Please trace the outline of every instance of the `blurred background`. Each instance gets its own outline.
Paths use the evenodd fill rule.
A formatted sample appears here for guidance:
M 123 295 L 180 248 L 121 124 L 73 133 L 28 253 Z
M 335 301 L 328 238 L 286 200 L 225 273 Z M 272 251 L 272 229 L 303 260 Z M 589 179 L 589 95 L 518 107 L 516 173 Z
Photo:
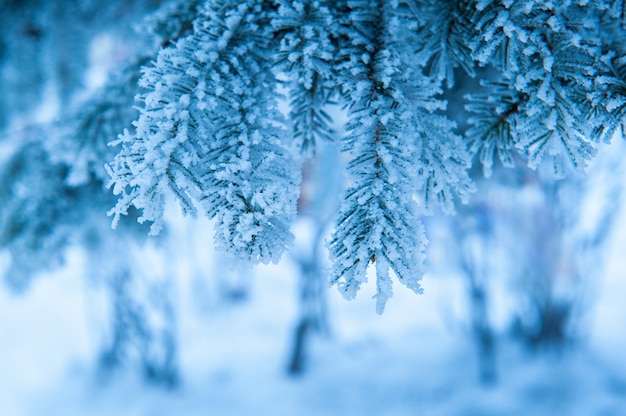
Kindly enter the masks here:
M 423 279 L 424 295 L 419 296 L 398 285 L 382 316 L 375 314 L 374 277 L 354 301 L 347 301 L 326 284 L 327 257 L 324 245 L 342 186 L 341 159 L 333 145 L 321 144 L 316 159 L 304 165 L 295 247 L 276 265 L 241 269 L 214 252 L 211 221 L 183 217 L 174 200 L 167 205 L 165 231 L 153 238 L 132 211 L 113 232 L 107 212 L 115 203 L 104 167 L 118 152 L 110 143 L 138 116 L 134 103 L 141 66 L 149 63 L 158 49 L 188 32 L 189 24 L 175 15 L 200 3 L 192 0 L 176 8 L 158 0 L 0 1 L 0 277 L 0 415 L 252 415 L 626 415 L 626 207 L 624 197 L 626 147 L 621 136 L 601 148 L 585 176 L 556 181 L 543 168 L 528 170 L 521 161 L 514 169 L 495 168 L 491 177 L 484 180 L 481 168 L 472 173 L 478 189 L 469 204 L 457 206 L 457 215 L 424 217 L 429 240 L 428 273 Z

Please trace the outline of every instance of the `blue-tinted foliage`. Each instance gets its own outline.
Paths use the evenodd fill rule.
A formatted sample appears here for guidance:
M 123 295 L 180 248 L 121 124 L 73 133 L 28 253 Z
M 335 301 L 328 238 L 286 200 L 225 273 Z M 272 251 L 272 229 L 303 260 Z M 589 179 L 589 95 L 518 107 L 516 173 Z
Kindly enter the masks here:
M 252 1 L 207 1 L 186 14 L 193 22 L 193 32 L 162 48 L 153 64 L 146 67 L 140 85 L 147 91 L 138 96 L 141 112 L 133 130 L 121 135 L 122 149 L 109 169 L 119 201 L 113 212 L 117 218 L 133 205 L 143 210 L 142 220 L 152 221 L 154 234 L 160 229 L 166 193 L 173 192 L 187 213 L 195 214 L 198 209 L 217 220 L 216 241 L 222 249 L 245 261 L 276 261 L 291 242 L 290 224 L 295 215 L 299 178 L 296 160 L 313 155 L 319 139 L 335 141 L 347 160 L 348 182 L 329 246 L 333 269 L 331 279 L 349 299 L 355 296 L 370 264 L 376 266 L 379 312 L 391 294 L 391 274 L 418 293 L 426 242 L 419 216 L 437 209 L 454 213 L 456 200 L 467 200 L 474 188 L 468 172 L 475 159 L 489 176 L 496 157 L 504 166 L 513 166 L 516 159 L 535 169 L 549 156 L 557 178 L 572 170 L 582 171 L 594 153 L 597 140 L 609 140 L 624 122 L 624 77 L 623 4 L 615 1 L 533 1 L 496 0 L 434 1 L 426 0 Z M 456 133 L 456 118 L 443 115 L 442 93 L 455 85 L 455 71 L 461 69 L 471 77 L 481 74 L 474 91 L 467 96 L 467 114 L 458 116 L 459 123 L 470 122 L 462 137 Z M 344 134 L 335 133 L 327 106 L 336 101 L 343 104 L 348 118 Z M 284 91 L 288 93 L 289 117 L 286 121 L 276 109 Z
M 107 180 L 118 200 L 111 212 L 115 223 L 132 209 L 140 209 L 140 222 L 150 221 L 152 235 L 160 232 L 167 195 L 173 195 L 187 214 L 201 213 L 215 220 L 215 242 L 221 250 L 246 263 L 276 262 L 294 240 L 290 228 L 296 215 L 300 184 L 300 164 L 314 155 L 321 139 L 337 147 L 346 163 L 347 180 L 328 247 L 333 264 L 331 279 L 349 299 L 355 296 L 371 264 L 376 267 L 378 311 L 391 294 L 392 276 L 419 293 L 426 241 L 419 216 L 439 210 L 452 214 L 458 202 L 468 200 L 475 188 L 469 173 L 473 165 L 481 165 L 487 177 L 497 162 L 507 167 L 525 163 L 535 170 L 548 159 L 557 177 L 584 169 L 600 141 L 610 141 L 623 127 L 626 110 L 626 64 L 624 2 L 615 0 L 474 0 L 452 1 L 416 0 L 247 0 L 170 1 L 139 25 L 142 38 L 122 74 L 111 78 L 104 89 L 66 107 L 72 109 L 44 140 L 35 140 L 38 153 L 55 173 L 39 179 L 30 167 L 7 175 L 7 183 L 39 181 L 45 189 L 65 192 L 88 186 L 97 191 Z M 38 56 L 39 40 L 63 45 L 62 39 L 77 39 L 60 28 L 48 33 L 44 24 L 28 28 L 34 40 L 23 53 L 37 58 L 32 79 L 44 79 L 48 67 L 62 66 L 53 84 L 70 94 L 82 83 L 72 78 L 82 70 L 67 67 L 70 78 L 63 78 L 63 59 Z M 1 34 L 2 83 L 12 80 L 18 49 L 10 34 L 25 22 L 16 20 Z M 33 0 L 20 8 L 35 23 L 64 19 L 73 9 Z M 95 15 L 108 19 L 120 12 L 121 2 L 106 4 L 85 0 L 74 5 L 86 20 L 79 26 L 84 30 Z M 11 185 L 3 215 L 44 204 L 46 191 L 22 201 L 16 185 Z M 459 114 L 446 113 L 447 100 L 466 100 L 466 111 Z M 341 131 L 330 107 L 339 103 L 347 119 Z M 137 2 L 132 13 L 143 14 L 155 2 Z M 456 92 L 460 82 L 474 82 L 465 98 Z M 19 222 L 6 221 L 7 236 L 16 236 Z M 33 100 L 41 91 L 44 80 L 26 94 Z M 10 249 L 19 239 L 6 236 L 4 246 Z

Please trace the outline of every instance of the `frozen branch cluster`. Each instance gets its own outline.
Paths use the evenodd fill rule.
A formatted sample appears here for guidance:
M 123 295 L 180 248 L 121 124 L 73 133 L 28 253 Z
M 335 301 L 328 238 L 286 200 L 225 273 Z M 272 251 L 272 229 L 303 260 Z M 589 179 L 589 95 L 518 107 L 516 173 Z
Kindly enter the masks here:
M 607 141 L 623 126 L 626 107 L 626 68 L 624 2 L 613 0 L 461 0 L 246 0 L 213 0 L 192 2 L 170 10 L 170 30 L 178 35 L 163 43 L 152 63 L 145 66 L 140 80 L 139 117 L 118 139 L 119 152 L 107 168 L 118 203 L 111 212 L 116 222 L 132 205 L 142 210 L 140 221 L 151 221 L 153 235 L 161 230 L 166 194 L 173 193 L 187 214 L 201 213 L 216 220 L 215 241 L 222 250 L 245 262 L 276 262 L 294 239 L 289 228 L 296 215 L 300 176 L 299 163 L 314 155 L 319 139 L 334 142 L 346 157 L 349 180 L 328 246 L 333 265 L 331 279 L 347 298 L 353 298 L 366 279 L 367 266 L 375 265 L 377 285 L 377 310 L 381 313 L 392 292 L 392 276 L 419 294 L 427 239 L 418 216 L 439 209 L 452 214 L 457 200 L 466 201 L 474 188 L 468 171 L 477 160 L 488 177 L 496 160 L 509 167 L 521 160 L 534 169 L 551 157 L 556 176 L 582 170 L 593 155 L 597 141 Z M 446 115 L 444 97 L 452 97 L 459 79 L 481 78 L 467 98 L 465 115 Z M 327 106 L 338 103 L 344 106 L 348 118 L 344 134 L 336 134 Z M 289 107 L 287 118 L 278 109 L 286 90 Z

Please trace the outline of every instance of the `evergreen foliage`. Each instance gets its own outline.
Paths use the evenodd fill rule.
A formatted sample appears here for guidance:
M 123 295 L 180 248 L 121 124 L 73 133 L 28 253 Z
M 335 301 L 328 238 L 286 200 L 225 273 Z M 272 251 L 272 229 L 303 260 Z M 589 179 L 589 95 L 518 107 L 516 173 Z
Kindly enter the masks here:
M 626 26 L 623 0 L 337 0 L 196 0 L 167 2 L 139 25 L 143 39 L 123 71 L 110 79 L 103 89 L 74 105 L 65 99 L 62 105 L 72 109 L 46 138 L 21 146 L 4 168 L 1 246 L 20 254 L 44 246 L 24 234 L 30 217 L 19 220 L 18 216 L 49 209 L 47 224 L 63 224 L 57 216 L 81 215 L 63 207 L 84 186 L 105 201 L 104 181 L 118 198 L 111 212 L 116 226 L 121 216 L 140 210 L 139 221 L 151 223 L 151 235 L 160 233 L 167 196 L 174 195 L 185 213 L 215 218 L 215 244 L 224 252 L 245 263 L 277 262 L 294 241 L 290 228 L 297 211 L 302 164 L 314 156 L 322 140 L 340 149 L 346 164 L 347 181 L 328 247 L 332 264 L 331 280 L 347 298 L 354 298 L 371 264 L 376 268 L 377 309 L 380 313 L 391 294 L 392 276 L 419 294 L 427 239 L 419 216 L 439 211 L 454 213 L 458 201 L 467 201 L 475 189 L 470 170 L 479 164 L 488 177 L 497 163 L 509 167 L 521 162 L 536 170 L 548 159 L 557 177 L 584 170 L 599 141 L 607 142 L 624 129 L 626 110 Z M 121 1 L 105 5 L 85 0 L 75 3 L 87 27 L 99 13 L 109 19 L 120 13 Z M 61 21 L 68 12 L 55 1 L 44 6 L 34 0 L 24 7 L 25 13 L 48 23 L 42 11 L 53 10 Z M 2 54 L 18 54 L 9 29 L 2 32 Z M 329 108 L 339 103 L 348 119 L 340 132 Z M 36 78 L 41 80 L 50 60 L 38 56 L 36 41 L 25 51 L 41 60 Z M 81 81 L 66 81 L 57 76 L 61 97 L 79 88 Z M 451 115 L 444 100 L 466 100 L 465 111 Z M 137 16 L 159 2 L 138 1 L 132 12 Z M 465 98 L 456 93 L 459 81 L 472 79 Z M 43 161 L 50 174 L 25 165 L 31 160 Z M 16 69 L 4 63 L 2 81 Z M 29 97 L 41 94 L 43 80 Z M 67 238 L 49 238 L 52 247 Z M 67 39 L 60 31 L 51 38 Z M 36 182 L 41 188 L 19 185 Z M 81 44 L 81 60 L 87 48 Z
M 123 149 L 110 170 L 115 185 L 114 192 L 122 195 L 114 212 L 117 218 L 126 211 L 131 203 L 144 210 L 140 220 L 152 221 L 152 234 L 160 232 L 166 191 L 171 190 L 177 196 L 186 213 L 197 214 L 194 202 L 200 204 L 208 216 L 217 219 L 216 244 L 242 260 L 257 262 L 275 262 L 292 239 L 289 225 L 294 216 L 298 192 L 298 170 L 284 143 L 286 133 L 280 127 L 281 117 L 277 109 L 274 75 L 266 53 L 271 36 L 263 32 L 270 28 L 268 2 L 253 2 L 249 5 L 238 2 L 215 2 L 206 4 L 195 21 L 193 33 L 160 52 L 154 67 L 146 69 L 139 84 L 148 91 L 141 98 L 145 104 L 135 125 L 136 131 L 122 135 Z
M 295 147 L 305 156 L 314 156 L 317 140 L 334 141 L 336 135 L 332 126 L 332 117 L 328 114 L 326 106 L 335 102 L 333 98 L 338 93 L 338 86 L 334 81 L 336 74 L 335 62 L 337 54 L 337 44 L 333 41 L 336 25 L 329 7 L 317 1 L 304 3 L 287 1 L 279 1 L 278 12 L 272 20 L 272 26 L 279 40 L 276 53 L 276 70 L 288 77 L 289 101 L 289 119 L 292 125 Z
M 117 233 L 112 233 L 106 212 L 115 202 L 115 197 L 105 188 L 108 178 L 104 163 L 113 159 L 117 150 L 107 144 L 123 129 L 129 127 L 139 112 L 133 107 L 135 95 L 139 92 L 138 80 L 141 66 L 148 64 L 149 53 L 162 43 L 158 36 L 174 37 L 180 28 L 159 26 L 161 12 L 144 24 L 157 46 L 142 45 L 143 36 L 135 37 L 135 45 L 126 44 L 130 50 L 134 46 L 140 51 L 119 70 L 112 74 L 100 88 L 84 92 L 81 83 L 66 85 L 68 94 L 57 120 L 2 134 L 0 148 L 3 159 L 0 168 L 0 246 L 6 256 L 8 267 L 3 272 L 6 283 L 14 291 L 24 291 L 37 274 L 61 265 L 70 247 L 84 247 L 87 261 L 86 276 L 91 284 L 108 287 L 111 300 L 111 340 L 106 341 L 101 364 L 108 368 L 140 359 L 145 376 L 152 381 L 172 385 L 176 383 L 176 352 L 173 316 L 168 293 L 164 289 L 157 300 L 153 293 L 146 294 L 155 283 L 138 278 L 131 264 L 132 250 L 145 241 L 148 230 L 136 222 L 137 210 L 132 208 Z M 84 11 L 74 22 L 79 26 L 94 13 L 99 15 L 103 22 L 121 12 L 119 2 L 102 5 L 86 0 L 71 5 Z M 149 0 L 126 6 L 125 16 L 132 20 L 134 8 L 151 7 Z M 26 2 L 25 8 L 32 7 L 32 13 L 36 15 L 49 10 L 36 2 Z M 92 38 L 76 38 L 84 42 L 75 52 L 79 58 L 87 50 Z M 11 49 L 20 44 L 20 35 L 12 32 Z M 41 85 L 30 85 L 29 94 L 40 93 Z M 70 75 L 76 78 L 83 78 L 85 70 L 81 68 Z M 0 68 L 11 68 L 15 61 L 0 62 Z M 52 72 L 50 82 L 54 87 L 59 82 Z M 127 357 L 128 350 L 134 350 L 135 356 Z M 76 31 L 77 27 L 67 27 L 68 32 Z M 47 6 L 59 6 L 58 2 L 50 2 Z M 16 119 L 21 109 L 10 115 Z M 91 30 L 90 37 L 98 33 Z
M 71 238 L 71 225 L 76 219 L 77 213 L 70 208 L 79 202 L 80 194 L 63 186 L 68 170 L 63 166 L 50 163 L 47 155 L 40 144 L 31 142 L 24 145 L 16 155 L 4 165 L 0 175 L 3 185 L 0 189 L 0 203 L 2 207 L 0 214 L 0 247 L 8 248 L 11 256 L 11 262 L 5 276 L 11 287 L 16 290 L 26 289 L 32 275 L 41 269 L 60 262 L 65 248 Z M 34 159 L 39 162 L 39 168 L 34 169 L 31 164 Z
M 456 199 L 466 201 L 475 188 L 468 171 L 477 160 L 488 177 L 496 159 L 509 168 L 517 157 L 535 169 L 549 156 L 557 178 L 571 170 L 582 171 L 594 154 L 597 140 L 608 141 L 623 124 L 626 102 L 624 84 L 624 10 L 620 1 L 476 0 L 452 1 L 414 0 L 262 1 L 201 1 L 184 13 L 194 30 L 161 48 L 154 63 L 142 69 L 139 119 L 120 137 L 121 150 L 108 168 L 118 203 L 113 211 L 115 221 L 133 205 L 143 211 L 140 221 L 151 221 L 153 235 L 161 228 L 166 193 L 173 192 L 185 212 L 195 215 L 198 210 L 217 220 L 215 239 L 221 249 L 245 262 L 276 262 L 293 241 L 289 228 L 295 215 L 299 181 L 298 161 L 314 156 L 319 139 L 335 142 L 347 159 L 348 183 L 328 246 L 333 264 L 331 280 L 347 298 L 353 298 L 366 279 L 368 265 L 376 265 L 377 309 L 380 313 L 391 294 L 391 275 L 419 294 L 426 240 L 419 216 L 439 209 L 453 214 Z M 455 76 L 460 70 L 475 78 L 479 66 L 487 67 L 467 100 L 467 113 L 451 119 L 442 111 L 446 105 L 441 96 L 455 85 Z M 347 116 L 344 134 L 335 134 L 327 106 L 336 102 L 344 106 Z M 277 109 L 285 87 L 288 91 L 289 113 L 286 121 Z M 467 121 L 469 128 L 456 129 Z

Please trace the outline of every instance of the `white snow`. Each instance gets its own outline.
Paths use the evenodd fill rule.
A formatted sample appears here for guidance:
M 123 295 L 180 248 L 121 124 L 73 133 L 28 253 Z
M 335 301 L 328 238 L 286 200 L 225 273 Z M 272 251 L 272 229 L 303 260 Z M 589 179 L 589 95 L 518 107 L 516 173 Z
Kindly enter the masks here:
M 621 256 L 626 239 L 617 232 L 609 267 L 587 337 L 582 346 L 563 356 L 549 355 L 530 357 L 513 344 L 498 344 L 498 383 L 488 388 L 478 383 L 476 354 L 463 322 L 464 283 L 453 275 L 428 275 L 422 280 L 425 294 L 420 296 L 399 285 L 382 316 L 376 315 L 373 284 L 365 285 L 355 301 L 345 301 L 334 287 L 329 290 L 331 333 L 326 336 L 312 335 L 306 373 L 292 378 L 285 372 L 297 314 L 297 290 L 296 269 L 286 258 L 279 266 L 262 266 L 238 278 L 251 283 L 249 300 L 229 304 L 218 296 L 220 281 L 230 271 L 211 253 L 211 225 L 202 220 L 194 223 L 180 221 L 174 233 L 178 249 L 162 267 L 164 273 L 177 271 L 177 299 L 182 385 L 173 392 L 144 384 L 133 370 L 121 371 L 106 381 L 97 376 L 94 363 L 98 339 L 96 293 L 80 275 L 82 257 L 75 251 L 64 269 L 38 279 L 29 293 L 19 297 L 0 291 L 0 379 L 0 415 L 50 415 L 95 415 L 437 415 L 590 415 L 595 414 L 618 415 L 626 411 L 626 336 L 624 329 L 626 283 Z M 306 239 L 306 227 L 298 227 L 299 238 Z M 445 253 L 432 253 L 433 260 L 445 258 Z

